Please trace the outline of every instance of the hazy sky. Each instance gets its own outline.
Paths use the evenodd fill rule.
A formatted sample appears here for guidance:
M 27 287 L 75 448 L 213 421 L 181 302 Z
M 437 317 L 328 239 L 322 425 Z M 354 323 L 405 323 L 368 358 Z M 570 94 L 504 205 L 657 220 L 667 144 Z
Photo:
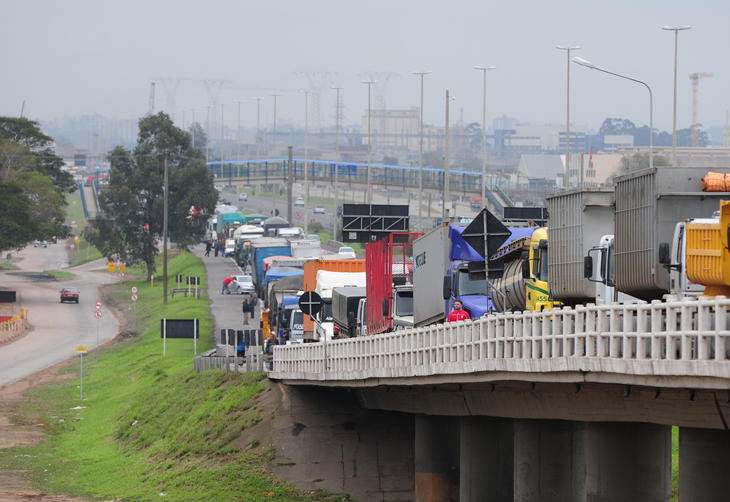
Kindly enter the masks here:
M 67 115 L 98 113 L 112 117 L 135 118 L 146 112 L 150 81 L 162 77 L 226 79 L 239 90 L 223 90 L 218 101 L 224 104 L 226 123 L 235 126 L 237 101 L 241 101 L 242 125 L 253 126 L 256 120 L 255 96 L 264 96 L 262 125 L 270 126 L 272 116 L 271 89 L 283 89 L 279 104 L 279 120 L 303 122 L 305 98 L 296 90 L 308 86 L 298 71 L 326 71 L 338 73 L 326 83 L 344 86 L 345 122 L 357 122 L 368 101 L 362 73 L 389 72 L 399 74 L 389 82 L 385 99 L 389 108 L 416 106 L 419 98 L 418 78 L 410 73 L 415 70 L 433 70 L 426 78 L 425 121 L 442 124 L 446 87 L 456 96 L 453 112 L 457 120 L 463 107 L 464 121 L 481 121 L 481 73 L 471 68 L 475 65 L 495 65 L 498 69 L 488 73 L 488 118 L 507 114 L 532 123 L 564 123 L 566 56 L 555 44 L 581 45 L 580 56 L 610 70 L 645 80 L 654 88 L 656 128 L 671 129 L 673 33 L 659 30 L 662 24 L 693 25 L 690 31 L 679 33 L 678 124 L 687 127 L 691 117 L 690 72 L 714 72 L 714 77 L 701 80 L 700 121 L 706 125 L 722 125 L 730 105 L 730 0 L 490 1 L 381 0 L 153 1 L 4 0 L 0 20 L 0 42 L 4 70 L 0 85 L 0 115 L 17 115 L 25 98 L 27 115 L 44 120 Z M 571 66 L 572 122 L 597 128 L 606 116 L 629 118 L 639 124 L 649 123 L 647 91 L 635 84 L 575 65 Z M 204 116 L 208 98 L 203 84 L 184 81 L 177 94 L 178 120 L 185 109 L 188 122 L 195 108 L 196 118 Z M 321 107 L 325 123 L 334 122 L 334 91 L 326 90 Z M 157 90 L 157 108 L 165 108 L 166 96 L 161 84 Z

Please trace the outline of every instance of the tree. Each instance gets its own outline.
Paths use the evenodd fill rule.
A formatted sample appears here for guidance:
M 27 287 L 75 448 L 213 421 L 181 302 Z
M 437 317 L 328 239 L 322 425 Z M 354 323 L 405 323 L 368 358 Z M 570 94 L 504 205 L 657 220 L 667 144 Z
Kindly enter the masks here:
M 74 186 L 72 177 L 66 172 L 62 170 L 63 162 L 53 151 L 53 140 L 41 132 L 36 123 L 27 119 L 0 117 L 0 192 L 2 199 L 0 206 L 0 251 L 21 247 L 33 239 L 48 239 L 54 236 L 65 237 L 69 232 L 64 222 L 65 193 Z
M 207 136 L 203 128 L 200 123 L 194 121 L 190 126 L 188 131 L 193 139 L 192 146 L 204 155 L 207 147 Z
M 75 184 L 71 174 L 63 170 L 64 164 L 63 160 L 55 154 L 53 147 L 53 139 L 42 132 L 37 122 L 24 118 L 0 117 L 0 138 L 23 148 L 34 160 L 34 169 L 39 172 L 50 177 L 58 191 L 70 193 L 75 189 Z
M 175 127 L 169 116 L 163 112 L 140 119 L 138 141 L 133 152 L 119 146 L 109 153 L 110 169 L 109 183 L 100 196 L 101 215 L 88 224 L 84 236 L 107 256 L 118 255 L 128 264 L 144 262 L 149 276 L 155 271 L 155 257 L 159 254 L 158 243 L 162 240 L 164 196 L 163 186 L 165 161 L 169 167 L 169 204 L 168 233 L 171 241 L 184 248 L 199 242 L 204 235 L 207 216 L 213 213 L 217 199 L 212 177 L 199 150 L 193 148 L 191 134 Z

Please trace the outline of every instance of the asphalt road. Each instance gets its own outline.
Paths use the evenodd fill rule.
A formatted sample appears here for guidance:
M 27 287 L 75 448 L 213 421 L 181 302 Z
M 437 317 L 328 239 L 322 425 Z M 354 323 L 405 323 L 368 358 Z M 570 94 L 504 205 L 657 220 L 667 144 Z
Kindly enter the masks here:
M 64 240 L 55 244 L 49 244 L 49 248 L 36 248 L 29 246 L 20 253 L 22 260 L 16 263 L 20 270 L 0 273 L 0 287 L 17 290 L 20 305 L 29 310 L 29 319 L 32 329 L 28 334 L 14 341 L 0 346 L 0 386 L 23 378 L 75 355 L 75 346 L 84 345 L 91 349 L 97 345 L 97 321 L 94 316 L 96 302 L 100 300 L 98 290 L 99 285 L 115 281 L 115 276 L 106 272 L 97 272 L 106 266 L 101 259 L 75 268 L 63 269 L 76 275 L 76 279 L 55 281 L 41 280 L 21 274 L 28 272 L 40 272 L 44 270 L 58 270 L 66 266 L 66 252 Z M 103 343 L 113 338 L 118 332 L 118 322 L 111 311 L 102 306 L 102 318 L 98 322 L 99 344 Z M 67 303 L 61 304 L 59 291 L 63 286 L 75 287 L 80 290 L 80 304 Z

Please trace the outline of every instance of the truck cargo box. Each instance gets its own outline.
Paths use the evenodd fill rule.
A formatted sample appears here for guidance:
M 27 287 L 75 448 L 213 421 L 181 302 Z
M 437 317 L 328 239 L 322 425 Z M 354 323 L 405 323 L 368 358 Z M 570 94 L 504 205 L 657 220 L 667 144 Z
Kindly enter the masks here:
M 324 270 L 338 272 L 365 272 L 365 260 L 361 259 L 334 259 L 330 260 L 318 259 L 304 263 L 304 272 L 303 291 L 315 291 L 317 288 L 317 271 Z M 305 314 L 304 317 L 304 324 L 305 338 L 311 337 L 313 332 L 314 326 L 312 318 Z
M 669 292 L 669 271 L 659 263 L 660 246 L 668 251 L 671 245 L 676 222 L 690 218 L 710 217 L 718 208 L 721 199 L 730 199 L 730 192 L 702 192 L 702 179 L 709 168 L 685 167 L 662 167 L 633 172 L 617 178 L 615 192 L 615 241 L 616 263 L 615 277 L 617 290 L 644 300 L 660 299 L 663 294 Z M 713 171 L 730 172 L 730 168 L 724 169 L 713 168 Z
M 279 238 L 258 238 L 252 245 L 252 266 L 257 288 L 263 287 L 264 273 L 265 275 L 264 259 L 271 256 L 290 256 L 291 254 L 289 242 L 285 239 Z M 262 295 L 262 290 L 258 292 Z
M 548 256 L 548 273 L 550 280 L 550 291 L 554 299 L 573 304 L 595 300 L 595 284 L 584 278 L 583 261 L 590 248 L 598 246 L 601 236 L 614 233 L 614 209 L 613 204 L 614 192 L 613 188 L 597 188 L 593 189 L 575 189 L 546 196 L 549 215 L 550 252 Z
M 332 313 L 335 324 L 339 327 L 339 331 L 347 336 L 355 336 L 355 329 L 357 309 L 360 299 L 366 298 L 366 288 L 362 287 L 353 287 L 335 287 L 332 291 Z

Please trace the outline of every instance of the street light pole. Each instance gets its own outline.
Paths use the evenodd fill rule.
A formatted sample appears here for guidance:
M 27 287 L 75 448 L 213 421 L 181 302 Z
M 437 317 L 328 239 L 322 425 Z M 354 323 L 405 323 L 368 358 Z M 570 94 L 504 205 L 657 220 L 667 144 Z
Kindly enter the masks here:
M 372 146 L 371 123 L 371 114 L 372 110 L 371 105 L 371 86 L 377 82 L 370 79 L 370 81 L 362 81 L 361 83 L 368 85 L 368 112 L 367 119 L 368 141 L 367 166 L 366 171 L 366 195 L 365 199 L 367 204 L 372 204 L 371 174 L 370 172 L 371 162 Z
M 571 51 L 580 49 L 580 46 L 556 46 L 557 49 L 566 51 L 567 72 L 566 85 L 566 165 L 564 175 L 563 185 L 567 190 L 570 177 L 571 144 L 572 140 L 570 132 L 570 73 Z
M 275 150 L 276 145 L 277 123 L 277 98 L 282 95 L 278 94 L 270 94 L 274 98 L 273 115 L 273 129 L 272 146 Z
M 335 209 L 335 213 L 333 216 L 333 239 L 338 240 L 337 235 L 337 222 L 338 218 L 337 211 L 339 199 L 339 191 L 338 178 L 339 164 L 341 159 L 340 146 L 341 111 L 340 91 L 344 88 L 335 86 L 331 87 L 336 91 L 336 159 L 334 175 L 334 189 Z
M 647 89 L 649 96 L 649 110 L 650 120 L 649 143 L 649 160 L 650 168 L 653 168 L 654 164 L 653 159 L 653 93 L 649 85 L 645 82 L 631 77 L 606 70 L 597 66 L 591 62 L 579 57 L 575 57 L 571 59 L 575 63 L 585 67 L 631 81 L 642 85 Z
M 308 231 L 308 202 L 309 194 L 308 171 L 308 131 L 309 127 L 308 122 L 308 97 L 309 93 L 308 89 L 303 91 L 305 98 L 305 117 L 304 140 L 304 186 L 305 190 L 304 199 L 304 225 L 305 235 Z
M 473 68 L 482 72 L 483 76 L 483 89 L 482 130 L 482 185 L 481 194 L 483 207 L 486 207 L 487 189 L 487 145 L 486 122 L 486 75 L 487 71 L 496 69 L 496 66 L 474 66 Z
M 450 215 L 446 204 L 450 204 L 450 172 L 449 149 L 449 124 L 450 100 L 452 99 L 447 88 L 445 94 L 446 99 L 445 116 L 444 147 L 444 179 L 442 211 L 442 219 L 447 219 Z
M 167 154 L 165 154 L 163 168 L 164 171 L 163 176 L 164 191 L 163 206 L 163 304 L 167 305 L 168 301 L 168 228 L 169 182 L 169 171 Z
M 674 60 L 673 103 L 673 118 L 672 141 L 672 165 L 676 167 L 676 156 L 677 136 L 676 132 L 677 104 L 677 81 L 678 59 L 678 32 L 691 29 L 690 25 L 676 27 L 668 26 L 664 26 L 660 29 L 667 31 L 674 31 Z
M 256 133 L 256 151 L 257 159 L 261 154 L 260 150 L 261 136 L 261 130 L 260 126 L 261 122 L 261 104 L 262 98 L 258 97 L 254 99 L 256 99 L 257 103 L 257 110 Z
M 424 139 L 423 135 L 424 129 L 423 115 L 424 95 L 424 76 L 433 73 L 430 71 L 414 71 L 413 74 L 420 76 L 420 97 L 419 120 L 419 171 L 418 184 L 419 188 L 418 209 L 418 216 L 422 217 L 422 204 L 421 199 L 423 192 L 423 145 Z

